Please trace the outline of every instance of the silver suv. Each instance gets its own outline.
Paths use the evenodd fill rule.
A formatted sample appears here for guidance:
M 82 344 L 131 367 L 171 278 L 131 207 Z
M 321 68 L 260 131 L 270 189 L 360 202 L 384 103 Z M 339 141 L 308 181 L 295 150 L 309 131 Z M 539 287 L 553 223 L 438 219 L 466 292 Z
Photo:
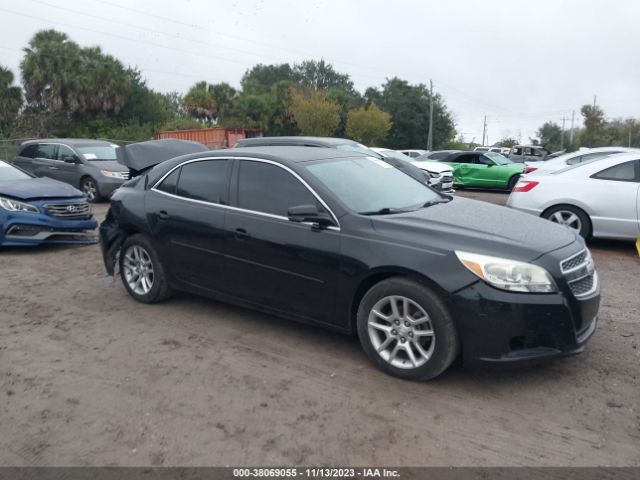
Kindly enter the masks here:
M 45 139 L 41 140 L 32 140 L 22 143 L 12 163 L 16 166 L 38 177 L 48 177 L 65 182 L 81 189 L 89 202 L 96 202 L 108 197 L 129 178 L 129 173 L 126 167 L 116 161 L 116 149 L 118 145 L 106 141 L 81 139 Z

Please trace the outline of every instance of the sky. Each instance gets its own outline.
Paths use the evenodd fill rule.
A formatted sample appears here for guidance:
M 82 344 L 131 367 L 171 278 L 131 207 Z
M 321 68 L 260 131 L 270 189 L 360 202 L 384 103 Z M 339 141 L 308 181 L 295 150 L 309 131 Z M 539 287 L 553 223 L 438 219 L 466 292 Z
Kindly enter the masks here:
M 489 144 L 509 135 L 526 143 L 546 120 L 570 127 L 574 111 L 576 127 L 581 124 L 580 107 L 595 100 L 609 118 L 640 116 L 640 26 L 640 2 L 633 0 L 480 0 L 398 0 L 394 2 L 375 0 L 225 0 L 0 0 L 0 63 L 10 68 L 18 77 L 23 48 L 37 31 L 48 27 L 65 32 L 81 46 L 100 46 L 104 51 L 141 70 L 149 85 L 159 91 L 186 91 L 195 81 L 227 82 L 237 87 L 244 72 L 256 63 L 295 63 L 307 59 L 325 59 L 341 72 L 349 74 L 360 92 L 396 76 L 414 83 L 434 83 L 434 91 L 442 95 L 455 120 L 457 131 L 469 141 L 481 142 L 485 114 Z

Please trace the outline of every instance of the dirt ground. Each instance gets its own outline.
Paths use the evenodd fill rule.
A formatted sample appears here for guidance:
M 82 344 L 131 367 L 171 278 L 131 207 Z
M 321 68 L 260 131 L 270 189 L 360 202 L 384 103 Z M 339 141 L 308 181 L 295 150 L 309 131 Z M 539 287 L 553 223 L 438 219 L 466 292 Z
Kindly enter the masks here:
M 632 243 L 596 242 L 591 245 L 603 286 L 600 325 L 584 354 L 541 366 L 507 371 L 474 371 L 455 367 L 431 383 L 404 382 L 379 372 L 369 364 L 355 339 L 190 295 L 178 294 L 165 304 L 149 306 L 136 303 L 126 293 L 119 280 L 105 276 L 98 246 L 1 250 L 0 255 L 0 466 L 53 465 L 159 465 L 170 466 L 239 465 L 516 466 L 525 465 L 640 466 L 640 261 Z M 463 192 L 459 194 L 502 204 L 505 194 Z M 102 219 L 108 205 L 97 206 L 96 215 Z

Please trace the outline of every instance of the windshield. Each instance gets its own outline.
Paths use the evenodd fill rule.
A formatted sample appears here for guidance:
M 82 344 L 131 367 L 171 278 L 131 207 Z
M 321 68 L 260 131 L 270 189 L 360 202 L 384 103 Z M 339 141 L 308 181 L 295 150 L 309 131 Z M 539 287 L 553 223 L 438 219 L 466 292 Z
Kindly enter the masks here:
M 0 181 L 9 181 L 29 179 L 33 177 L 16 168 L 10 165 L 3 161 L 0 161 Z
M 428 202 L 435 202 L 441 200 L 441 196 L 420 182 L 387 163 L 375 158 L 349 158 L 311 163 L 306 166 L 307 170 L 329 190 L 348 208 L 359 213 L 372 213 L 387 209 L 392 210 L 418 209 Z
M 484 153 L 484 156 L 489 158 L 497 164 L 500 165 L 512 164 L 513 162 L 509 159 L 498 153 L 490 152 L 486 152 L 488 153 Z
M 365 154 L 371 156 L 375 158 L 382 158 L 382 155 L 362 145 L 356 144 L 341 144 L 336 146 L 337 149 L 343 151 L 356 152 Z
M 389 157 L 396 158 L 402 160 L 406 162 L 411 161 L 411 157 L 408 156 L 400 152 L 393 150 L 384 150 L 379 153 L 384 157 Z
M 116 150 L 115 146 L 107 145 L 101 145 L 97 146 L 91 146 L 77 147 L 77 150 L 82 154 L 85 159 L 89 161 L 112 160 L 116 160 Z

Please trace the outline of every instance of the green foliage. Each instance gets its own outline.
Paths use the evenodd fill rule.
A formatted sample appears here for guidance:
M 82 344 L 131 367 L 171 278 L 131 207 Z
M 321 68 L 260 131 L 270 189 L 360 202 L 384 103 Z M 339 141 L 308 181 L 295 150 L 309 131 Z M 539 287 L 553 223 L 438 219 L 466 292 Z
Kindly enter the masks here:
M 308 60 L 294 66 L 294 72 L 301 87 L 317 90 L 328 90 L 334 88 L 339 88 L 351 94 L 356 94 L 353 84 L 348 74 L 343 74 L 336 72 L 332 65 L 327 63 L 323 60 L 318 61 Z
M 190 88 L 186 95 L 182 98 L 182 104 L 184 109 L 191 117 L 199 120 L 208 125 L 212 124 L 217 115 L 216 103 L 211 90 L 212 85 L 210 85 L 205 81 L 200 81 Z
M 362 107 L 349 111 L 346 132 L 349 137 L 368 146 L 375 146 L 385 139 L 392 126 L 391 117 L 388 113 L 381 111 L 374 103 L 367 108 Z
M 568 139 L 567 135 L 563 136 L 562 128 L 554 122 L 546 122 L 537 130 L 537 135 L 539 138 L 539 143 L 551 151 L 555 151 L 559 150 L 565 146 L 564 143 Z
M 20 87 L 13 85 L 14 77 L 13 73 L 0 65 L 0 136 L 9 136 L 12 127 L 23 102 L 22 93 Z
M 519 143 L 517 139 L 509 137 L 505 137 L 496 143 L 495 146 L 503 147 L 506 148 L 510 148 L 518 144 Z
M 327 100 L 324 91 L 308 90 L 304 92 L 298 91 L 292 91 L 291 111 L 298 128 L 303 135 L 320 136 L 330 136 L 334 134 L 340 122 L 340 107 L 337 103 Z
M 581 142 L 583 146 L 593 147 L 607 145 L 607 140 L 605 134 L 605 126 L 606 122 L 603 111 L 599 106 L 585 105 L 581 109 L 581 113 L 584 118 L 584 128 L 581 134 Z
M 365 93 L 365 98 L 368 103 L 376 103 L 383 110 L 390 114 L 393 124 L 384 146 L 395 149 L 410 148 L 424 148 L 427 144 L 429 121 L 429 91 L 424 84 L 411 85 L 406 81 L 394 78 L 387 81 L 380 90 L 369 88 Z M 434 94 L 433 133 L 433 149 L 439 149 L 445 144 L 453 140 L 455 135 L 455 129 L 453 120 L 440 95 Z

